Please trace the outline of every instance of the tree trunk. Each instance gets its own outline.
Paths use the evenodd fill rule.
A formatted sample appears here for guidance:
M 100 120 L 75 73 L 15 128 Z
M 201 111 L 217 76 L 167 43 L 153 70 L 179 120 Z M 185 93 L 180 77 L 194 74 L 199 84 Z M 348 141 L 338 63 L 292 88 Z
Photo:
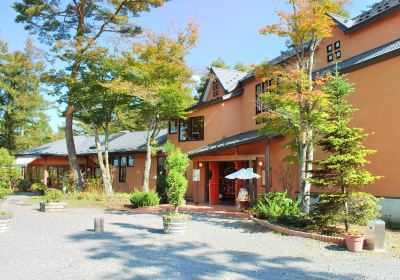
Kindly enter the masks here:
M 101 147 L 101 145 L 97 128 L 94 127 L 95 136 L 96 150 L 98 158 L 98 160 L 101 171 L 104 187 L 104 191 L 106 196 L 111 196 L 113 193 L 111 180 L 110 182 L 110 175 L 107 171 L 106 167 L 104 163 L 103 154 Z
M 70 166 L 70 170 L 72 174 L 77 185 L 78 190 L 82 190 L 83 188 L 83 182 L 80 170 L 78 159 L 76 154 L 76 150 L 74 141 L 73 132 L 73 119 L 74 105 L 70 102 L 69 102 L 66 113 L 66 124 L 65 133 L 67 149 L 69 162 Z
M 146 143 L 146 155 L 144 169 L 142 185 L 142 191 L 147 192 L 149 191 L 149 181 L 151 165 L 151 144 L 153 132 L 151 131 L 149 131 L 147 136 Z
M 308 213 L 309 211 L 309 206 L 307 198 L 307 190 L 308 186 L 306 180 L 307 174 L 306 176 L 307 170 L 306 158 L 307 156 L 307 145 L 305 141 L 304 136 L 302 136 L 300 141 L 299 144 L 299 157 L 300 185 L 300 193 L 301 205 L 301 209 L 303 213 Z

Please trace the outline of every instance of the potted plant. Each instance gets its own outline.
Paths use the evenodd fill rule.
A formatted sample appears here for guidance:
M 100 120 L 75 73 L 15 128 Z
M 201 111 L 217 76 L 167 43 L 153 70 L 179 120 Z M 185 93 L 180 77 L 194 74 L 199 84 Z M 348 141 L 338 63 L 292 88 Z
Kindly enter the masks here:
M 179 207 L 185 203 L 184 197 L 187 189 L 188 181 L 184 175 L 189 163 L 189 159 L 187 155 L 182 152 L 179 148 L 177 148 L 171 143 L 167 142 L 164 149 L 167 154 L 165 165 L 168 173 L 166 178 L 167 188 L 166 192 L 167 194 L 169 204 L 173 206 L 174 210 L 163 216 L 163 220 L 164 232 L 168 234 L 185 234 L 187 227 L 187 222 L 190 218 L 188 214 L 179 213 Z
M 0 233 L 3 232 L 8 231 L 10 229 L 12 220 L 12 214 L 10 212 L 6 211 L 1 211 L 0 209 Z
M 40 202 L 40 211 L 44 212 L 61 211 L 65 210 L 66 208 L 66 203 L 61 202 L 62 198 L 62 192 L 59 190 L 51 189 L 46 193 L 45 197 L 46 201 L 42 202 Z
M 365 235 L 361 233 L 357 230 L 349 230 L 345 235 L 345 241 L 347 249 L 352 252 L 359 252 L 363 250 L 363 246 L 365 237 Z

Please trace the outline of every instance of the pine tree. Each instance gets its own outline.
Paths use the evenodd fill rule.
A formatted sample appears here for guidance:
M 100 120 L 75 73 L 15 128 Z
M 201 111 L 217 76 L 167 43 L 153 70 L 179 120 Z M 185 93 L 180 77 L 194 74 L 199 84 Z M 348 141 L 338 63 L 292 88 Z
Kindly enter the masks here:
M 330 103 L 326 110 L 325 121 L 319 126 L 317 130 L 320 136 L 316 143 L 328 156 L 324 159 L 313 161 L 312 178 L 308 181 L 321 190 L 328 190 L 328 193 L 323 193 L 318 196 L 319 201 L 314 207 L 314 215 L 321 224 L 344 224 L 347 231 L 350 223 L 363 224 L 369 219 L 376 218 L 378 210 L 376 203 L 377 199 L 370 195 L 357 192 L 366 186 L 372 183 L 379 178 L 363 168 L 369 162 L 366 157 L 375 153 L 376 151 L 367 149 L 363 146 L 368 134 L 364 133 L 362 128 L 351 127 L 349 124 L 352 119 L 352 115 L 355 110 L 345 99 L 354 91 L 353 87 L 345 76 L 340 76 L 337 71 L 336 74 L 330 77 L 327 86 L 323 88 Z

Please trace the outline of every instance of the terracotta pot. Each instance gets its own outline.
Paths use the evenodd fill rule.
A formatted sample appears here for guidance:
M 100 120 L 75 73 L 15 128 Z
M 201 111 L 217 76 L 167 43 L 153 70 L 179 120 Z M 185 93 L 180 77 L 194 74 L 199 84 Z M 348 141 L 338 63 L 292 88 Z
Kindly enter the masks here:
M 346 245 L 348 250 L 352 252 L 359 252 L 363 250 L 363 247 L 365 236 L 364 234 L 355 235 L 347 234 L 345 235 L 345 239 Z

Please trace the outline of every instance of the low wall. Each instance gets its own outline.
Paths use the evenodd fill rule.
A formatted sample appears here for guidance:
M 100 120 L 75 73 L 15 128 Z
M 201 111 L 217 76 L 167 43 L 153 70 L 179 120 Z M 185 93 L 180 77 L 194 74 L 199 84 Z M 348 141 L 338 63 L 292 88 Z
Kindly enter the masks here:
M 275 231 L 293 236 L 295 236 L 312 239 L 324 242 L 331 243 L 342 246 L 345 244 L 344 238 L 342 237 L 336 237 L 317 234 L 298 231 L 287 228 L 269 223 L 268 221 L 255 218 L 255 217 L 251 216 L 251 219 L 256 223 L 262 226 Z

